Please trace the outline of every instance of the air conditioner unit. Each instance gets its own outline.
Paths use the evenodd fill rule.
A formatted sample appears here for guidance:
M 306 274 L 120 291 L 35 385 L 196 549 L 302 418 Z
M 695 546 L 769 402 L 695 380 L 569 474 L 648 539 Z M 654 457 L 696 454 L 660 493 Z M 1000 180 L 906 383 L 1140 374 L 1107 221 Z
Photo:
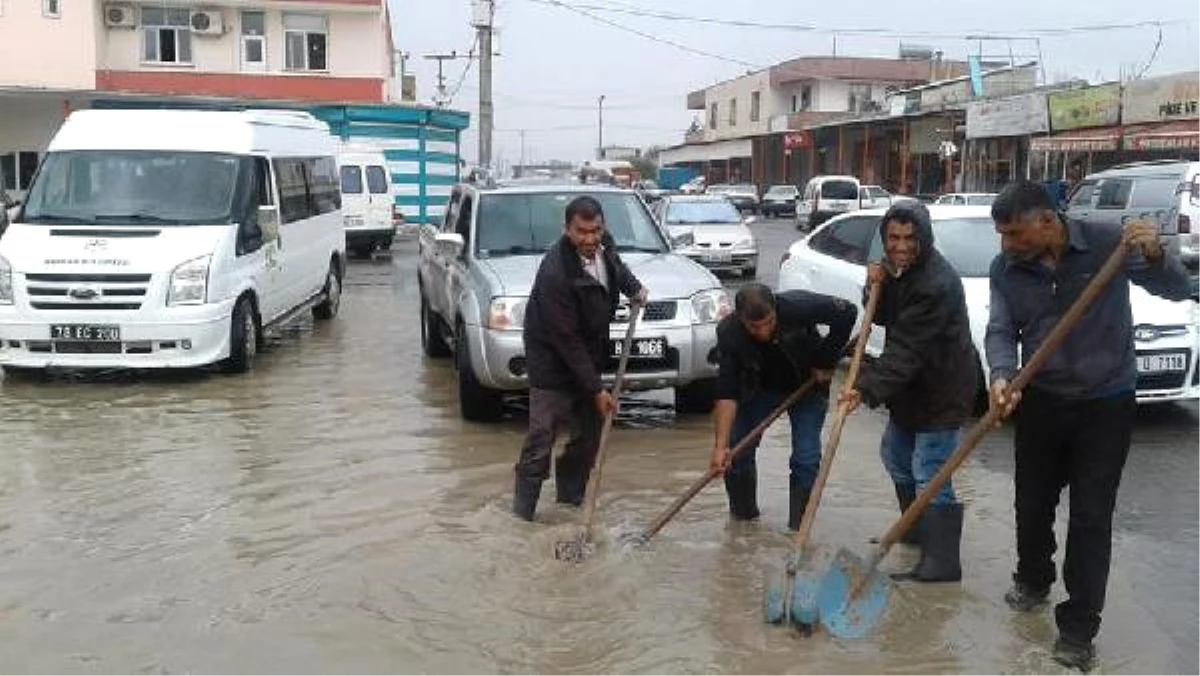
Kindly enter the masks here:
M 220 35 L 224 33 L 223 18 L 221 12 L 217 10 L 197 10 L 190 13 L 190 24 L 192 32 L 201 35 Z
M 108 4 L 104 6 L 105 25 L 111 28 L 133 28 L 137 26 L 137 21 L 135 11 L 133 7 L 129 5 L 117 4 Z

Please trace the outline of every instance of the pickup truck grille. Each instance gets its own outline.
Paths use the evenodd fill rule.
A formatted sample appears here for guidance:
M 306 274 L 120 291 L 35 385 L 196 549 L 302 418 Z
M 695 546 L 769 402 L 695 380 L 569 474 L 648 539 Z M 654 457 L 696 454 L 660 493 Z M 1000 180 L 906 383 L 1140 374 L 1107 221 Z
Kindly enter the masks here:
M 653 301 L 648 303 L 643 312 L 642 321 L 667 321 L 675 318 L 677 310 L 677 303 L 674 301 Z
M 41 310 L 137 310 L 142 306 L 151 278 L 150 274 L 51 274 L 36 273 L 24 275 L 31 308 Z

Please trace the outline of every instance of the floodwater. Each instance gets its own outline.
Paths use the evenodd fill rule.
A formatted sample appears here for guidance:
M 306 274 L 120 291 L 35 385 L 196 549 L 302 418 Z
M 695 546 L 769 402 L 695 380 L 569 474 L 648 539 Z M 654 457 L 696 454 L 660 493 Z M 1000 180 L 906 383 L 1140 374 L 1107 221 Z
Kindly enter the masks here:
M 966 508 L 962 584 L 895 586 L 882 621 L 868 640 L 842 641 L 764 624 L 762 602 L 766 584 L 780 580 L 790 545 L 786 519 L 786 437 L 782 425 L 769 432 L 759 456 L 761 523 L 730 525 L 720 484 L 711 485 L 644 548 L 623 544 L 622 536 L 643 527 L 704 470 L 712 439 L 704 417 L 674 417 L 666 392 L 626 400 L 612 443 L 598 515 L 599 548 L 578 566 L 554 560 L 554 542 L 574 537 L 583 514 L 553 505 L 553 484 L 546 484 L 535 524 L 509 516 L 512 470 L 525 428 L 518 401 L 506 423 L 476 426 L 459 419 L 452 367 L 420 356 L 413 243 L 400 242 L 392 259 L 353 262 L 339 319 L 324 325 L 302 324 L 274 339 L 253 373 L 242 377 L 200 374 L 0 382 L 0 669 L 7 672 L 430 672 L 679 673 L 712 672 L 1063 672 L 1049 657 L 1054 631 L 1051 609 L 1015 616 L 1001 601 L 1013 564 L 1011 459 L 1009 430 L 994 433 L 955 480 Z M 1121 494 L 1108 606 L 1098 646 L 1102 672 L 1197 672 L 1197 409 L 1192 405 L 1148 409 L 1141 417 Z M 850 420 L 814 531 L 818 564 L 843 545 L 863 555 L 897 515 L 891 485 L 876 455 L 883 415 L 863 410 Z M 910 566 L 916 553 L 900 545 L 882 564 L 886 571 Z

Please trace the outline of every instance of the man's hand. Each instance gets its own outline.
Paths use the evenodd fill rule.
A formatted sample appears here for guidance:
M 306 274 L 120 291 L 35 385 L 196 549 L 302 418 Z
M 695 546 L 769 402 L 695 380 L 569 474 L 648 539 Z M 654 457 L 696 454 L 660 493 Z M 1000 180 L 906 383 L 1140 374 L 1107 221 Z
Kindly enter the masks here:
M 831 382 L 834 374 L 834 369 L 828 369 L 812 368 L 811 375 L 817 382 L 822 384 Z
M 648 287 L 642 286 L 633 299 L 636 304 L 644 306 L 647 302 L 649 294 Z
M 862 400 L 860 391 L 854 388 L 848 388 L 842 390 L 838 398 L 838 402 L 839 406 L 845 406 L 847 414 L 852 413 L 860 404 Z
M 1129 248 L 1140 253 L 1146 260 L 1152 262 L 1160 260 L 1164 254 L 1159 238 L 1159 228 L 1157 224 L 1151 221 L 1140 219 L 1135 219 L 1126 223 L 1123 230 L 1123 241 Z
M 611 414 L 615 414 L 617 407 L 617 402 L 607 390 L 602 390 L 595 395 L 594 400 L 596 408 L 600 415 L 606 417 Z
M 994 409 L 999 409 L 1001 413 L 1001 420 L 1010 416 L 1020 401 L 1021 395 L 1020 391 L 1015 391 L 1010 394 L 1006 392 L 1009 385 L 1008 381 L 1004 379 L 997 379 L 991 385 L 989 393 L 990 406 Z
M 718 476 L 723 475 L 728 468 L 730 463 L 730 448 L 723 446 L 714 446 L 710 461 L 710 470 Z
M 872 263 L 868 265 L 867 272 L 867 283 L 868 287 L 877 283 L 882 284 L 887 278 L 887 272 L 881 263 Z

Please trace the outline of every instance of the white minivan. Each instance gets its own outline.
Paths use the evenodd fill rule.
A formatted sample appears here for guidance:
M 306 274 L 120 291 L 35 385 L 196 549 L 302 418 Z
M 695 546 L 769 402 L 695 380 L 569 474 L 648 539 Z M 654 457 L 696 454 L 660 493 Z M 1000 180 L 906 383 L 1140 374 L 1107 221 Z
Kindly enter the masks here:
M 394 203 L 391 179 L 383 152 L 363 150 L 342 151 L 338 156 L 342 197 L 342 206 L 348 250 L 356 255 L 366 257 L 377 249 L 386 251 L 392 246 L 396 232 L 399 212 Z
M 832 217 L 860 209 L 861 205 L 860 190 L 861 186 L 859 180 L 853 176 L 833 175 L 819 175 L 812 178 L 806 186 L 797 204 L 796 211 L 796 228 L 810 231 Z
M 220 363 L 228 372 L 244 372 L 253 364 L 265 327 L 285 322 L 310 309 L 317 319 L 331 319 L 338 312 L 346 253 L 335 140 L 325 124 L 305 112 L 279 111 L 83 110 L 71 113 L 53 139 L 18 214 L 0 242 L 0 367 L 17 372 L 53 368 L 186 368 Z

